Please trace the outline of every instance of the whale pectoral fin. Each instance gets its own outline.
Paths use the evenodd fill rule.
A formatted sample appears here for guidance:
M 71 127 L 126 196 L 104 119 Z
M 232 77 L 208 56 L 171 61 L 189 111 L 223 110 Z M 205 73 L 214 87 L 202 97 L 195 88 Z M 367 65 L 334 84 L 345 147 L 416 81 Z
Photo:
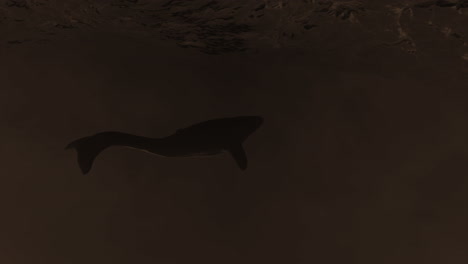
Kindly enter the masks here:
M 241 144 L 237 144 L 239 145 L 234 145 L 227 149 L 231 154 L 234 159 L 240 168 L 240 169 L 245 170 L 247 167 L 247 159 L 246 154 Z

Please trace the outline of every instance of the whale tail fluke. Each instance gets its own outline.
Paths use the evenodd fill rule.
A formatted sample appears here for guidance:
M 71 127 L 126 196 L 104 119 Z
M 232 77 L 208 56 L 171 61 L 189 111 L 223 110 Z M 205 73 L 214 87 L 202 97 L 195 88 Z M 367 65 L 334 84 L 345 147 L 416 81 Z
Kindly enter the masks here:
M 89 137 L 84 137 L 76 140 L 67 145 L 64 149 L 75 149 L 77 153 L 77 157 L 79 166 L 83 174 L 87 174 L 91 169 L 94 161 L 98 154 L 105 149 L 108 145 L 103 142 L 92 136 L 87 136 Z
M 233 145 L 227 149 L 228 151 L 232 156 L 241 170 L 246 170 L 248 162 L 246 154 L 242 144 L 235 144 L 237 145 Z

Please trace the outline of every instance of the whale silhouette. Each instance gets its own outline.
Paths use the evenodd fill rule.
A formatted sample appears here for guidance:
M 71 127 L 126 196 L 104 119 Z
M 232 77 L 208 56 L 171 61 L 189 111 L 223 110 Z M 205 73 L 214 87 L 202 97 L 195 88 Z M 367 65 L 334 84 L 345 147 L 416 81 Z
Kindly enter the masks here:
M 81 138 L 74 141 L 67 145 L 65 149 L 75 149 L 77 152 L 77 158 L 79 166 L 83 174 L 87 174 L 91 169 L 95 158 L 104 150 L 113 146 L 119 146 L 128 147 L 154 154 L 166 157 L 182 157 L 208 155 L 215 155 L 225 152 L 229 152 L 237 163 L 240 169 L 245 170 L 247 167 L 247 158 L 244 150 L 242 144 L 249 136 L 261 126 L 263 122 L 263 118 L 258 116 L 238 116 L 238 117 L 215 119 L 203 122 L 178 130 L 172 135 L 162 138 L 149 138 L 120 132 L 110 131 L 98 133 L 94 135 Z

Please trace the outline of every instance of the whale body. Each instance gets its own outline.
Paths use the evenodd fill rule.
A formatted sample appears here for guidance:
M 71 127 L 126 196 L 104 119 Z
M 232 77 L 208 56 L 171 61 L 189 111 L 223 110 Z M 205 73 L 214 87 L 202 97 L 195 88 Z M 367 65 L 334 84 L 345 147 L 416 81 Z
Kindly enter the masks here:
M 173 134 L 163 138 L 152 138 L 113 131 L 100 132 L 94 135 L 81 138 L 74 141 L 67 145 L 65 149 L 75 149 L 77 153 L 78 164 L 83 174 L 87 174 L 91 169 L 95 158 L 104 150 L 110 147 L 117 146 L 128 147 L 165 157 L 183 157 L 209 155 L 216 155 L 225 152 L 229 152 L 236 162 L 240 169 L 245 170 L 247 167 L 247 157 L 242 145 L 245 140 L 263 124 L 263 118 L 258 116 L 240 116 L 235 117 L 209 120 L 178 130 Z

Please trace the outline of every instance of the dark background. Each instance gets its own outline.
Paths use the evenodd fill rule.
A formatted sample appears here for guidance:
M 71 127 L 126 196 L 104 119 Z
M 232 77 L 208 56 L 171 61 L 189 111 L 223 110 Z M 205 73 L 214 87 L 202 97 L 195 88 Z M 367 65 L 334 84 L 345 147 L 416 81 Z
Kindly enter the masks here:
M 440 263 L 461 264 L 467 262 L 468 144 L 468 69 L 464 39 L 451 34 L 466 21 L 465 8 L 431 6 L 411 9 L 414 20 L 395 23 L 393 7 L 363 2 L 350 18 L 329 10 L 312 17 L 318 28 L 294 27 L 296 11 L 319 6 L 315 1 L 303 1 L 311 6 L 295 6 L 292 10 L 273 7 L 271 3 L 289 1 L 263 1 L 267 20 L 253 23 L 249 32 L 193 37 L 200 43 L 183 49 L 186 39 L 168 37 L 167 30 L 198 32 L 204 25 L 190 19 L 181 24 L 177 16 L 157 17 L 166 23 L 148 31 L 134 25 L 120 25 L 112 19 L 132 12 L 132 0 L 123 7 L 102 7 L 99 15 L 82 15 L 82 19 L 99 20 L 94 27 L 74 26 L 68 30 L 61 27 L 67 10 L 80 10 L 74 2 L 21 1 L 29 8 L 14 6 L 5 0 L 1 10 L 3 39 L 0 56 L 0 133 L 2 137 L 0 177 L 0 262 L 9 264 L 38 263 L 241 263 Z M 160 138 L 190 124 L 209 119 L 237 115 L 262 115 L 266 123 L 244 144 L 250 161 L 248 170 L 242 173 L 228 154 L 206 158 L 167 159 L 127 149 L 113 149 L 98 157 L 90 175 L 80 175 L 74 151 L 64 151 L 64 147 L 74 139 L 101 131 L 113 130 Z M 300 37 L 271 40 L 273 35 L 297 30 Z M 200 21 L 221 12 L 213 8 L 195 16 Z M 428 28 L 424 11 L 435 13 L 437 24 Z M 241 38 L 233 49 L 221 48 L 232 38 Z M 186 9 L 198 10 L 204 1 L 193 1 Z M 268 27 L 278 20 L 282 28 L 292 27 L 290 31 Z M 235 23 L 246 23 L 241 12 Z M 227 42 L 212 42 L 213 38 L 228 38 Z M 353 1 L 320 1 L 334 4 Z M 402 44 L 388 44 L 403 38 Z M 161 5 L 163 1 L 145 1 Z

